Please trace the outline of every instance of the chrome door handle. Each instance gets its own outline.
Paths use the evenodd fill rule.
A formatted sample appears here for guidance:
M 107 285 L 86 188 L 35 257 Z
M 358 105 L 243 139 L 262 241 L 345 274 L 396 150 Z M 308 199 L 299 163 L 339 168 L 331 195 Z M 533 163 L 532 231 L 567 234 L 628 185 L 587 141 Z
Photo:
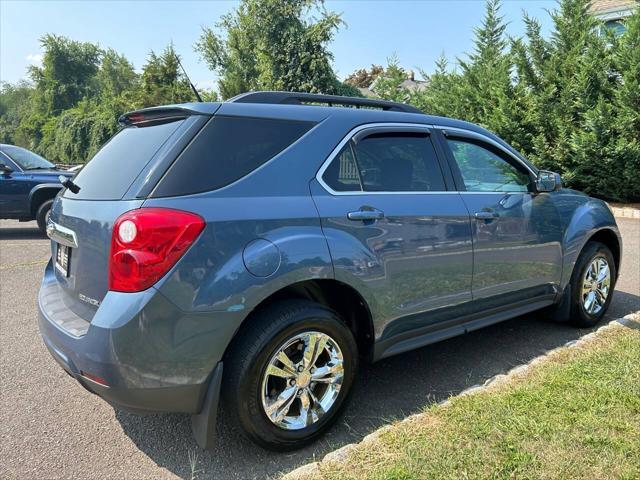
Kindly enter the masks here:
M 375 209 L 367 209 L 361 208 L 361 209 L 347 213 L 347 219 L 355 221 L 371 221 L 378 220 L 384 218 L 384 214 L 382 211 Z
M 499 217 L 499 214 L 493 211 L 479 211 L 481 212 L 476 212 L 474 215 L 475 218 L 481 220 L 490 220 L 495 219 Z

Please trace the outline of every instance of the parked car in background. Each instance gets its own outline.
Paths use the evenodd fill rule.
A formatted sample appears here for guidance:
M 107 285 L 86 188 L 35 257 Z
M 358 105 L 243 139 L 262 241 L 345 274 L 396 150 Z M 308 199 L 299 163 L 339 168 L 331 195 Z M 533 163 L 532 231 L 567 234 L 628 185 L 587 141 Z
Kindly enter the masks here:
M 598 323 L 608 308 L 619 269 L 622 245 L 615 219 L 605 202 L 562 187 L 559 175 L 537 169 L 504 141 L 476 124 L 425 114 L 407 105 L 376 100 L 278 92 L 254 92 L 223 103 L 198 103 L 146 109 L 121 116 L 122 128 L 75 177 L 76 193 L 67 189 L 55 199 L 47 228 L 53 251 L 39 293 L 39 324 L 44 343 L 61 366 L 87 389 L 119 407 L 139 412 L 182 412 L 192 414 L 193 433 L 203 448 L 212 442 L 219 396 L 229 421 L 261 446 L 281 450 L 301 447 L 319 437 L 335 421 L 350 392 L 360 361 L 375 361 L 539 309 L 561 321 L 584 327 Z
M 35 153 L 21 147 L 12 145 L 0 144 L 0 219 L 16 219 L 22 221 L 36 220 L 40 230 L 44 233 L 51 206 L 54 198 L 63 187 L 59 179 L 60 175 L 71 178 L 75 173 L 57 169 L 55 165 Z

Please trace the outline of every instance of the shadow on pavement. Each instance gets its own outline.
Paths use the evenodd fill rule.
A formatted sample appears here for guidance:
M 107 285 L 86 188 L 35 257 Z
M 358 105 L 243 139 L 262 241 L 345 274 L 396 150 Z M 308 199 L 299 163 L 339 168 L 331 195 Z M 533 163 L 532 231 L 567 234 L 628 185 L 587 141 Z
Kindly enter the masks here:
M 19 240 L 42 239 L 47 239 L 46 235 L 42 234 L 36 226 L 26 226 L 24 227 L 0 227 L 0 240 Z M 33 224 L 35 225 L 35 221 Z
M 254 445 L 232 429 L 224 419 L 224 411 L 220 411 L 218 429 L 218 444 L 213 450 L 205 452 L 199 450 L 191 434 L 189 417 L 185 415 L 140 416 L 116 411 L 116 416 L 124 431 L 140 449 L 159 465 L 181 477 L 190 478 L 191 472 L 188 457 L 189 451 L 198 453 L 197 478 L 263 478 L 294 469 L 346 444 L 358 441 L 364 436 L 392 420 L 401 419 L 476 384 L 482 383 L 493 376 L 507 371 L 569 341 L 577 339 L 591 331 L 543 321 L 531 314 L 378 362 L 361 368 L 350 403 L 340 421 L 318 442 L 297 452 L 281 453 L 268 452 Z M 640 296 L 617 291 L 607 319 L 612 320 L 631 312 L 640 309 Z

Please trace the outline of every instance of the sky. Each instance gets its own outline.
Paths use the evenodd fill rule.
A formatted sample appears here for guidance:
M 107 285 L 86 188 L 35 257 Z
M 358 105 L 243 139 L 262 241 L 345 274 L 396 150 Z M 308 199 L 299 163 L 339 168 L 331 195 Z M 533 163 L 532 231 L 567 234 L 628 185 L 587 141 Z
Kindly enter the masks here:
M 94 42 L 105 48 L 110 47 L 123 54 L 140 70 L 151 50 L 160 51 L 171 41 L 182 58 L 182 62 L 193 82 L 201 88 L 215 88 L 216 77 L 201 60 L 193 48 L 204 26 L 213 26 L 223 14 L 230 12 L 238 2 L 214 0 L 108 1 L 0 0 L 0 81 L 15 82 L 26 77 L 26 69 L 31 64 L 38 64 L 43 57 L 38 38 L 47 33 L 53 33 L 77 40 Z M 330 47 L 334 55 L 333 67 L 341 80 L 356 69 L 376 64 L 385 65 L 389 57 L 395 54 L 404 68 L 432 72 L 435 61 L 443 51 L 451 63 L 473 49 L 473 29 L 479 25 L 484 13 L 484 0 L 425 0 L 421 1 L 387 0 L 327 0 L 326 8 L 341 13 L 346 25 L 341 28 Z M 551 22 L 547 11 L 557 8 L 554 0 L 505 0 L 501 12 L 508 23 L 507 32 L 514 36 L 522 35 L 524 30 L 522 19 L 523 10 L 542 22 L 544 33 L 549 31 Z

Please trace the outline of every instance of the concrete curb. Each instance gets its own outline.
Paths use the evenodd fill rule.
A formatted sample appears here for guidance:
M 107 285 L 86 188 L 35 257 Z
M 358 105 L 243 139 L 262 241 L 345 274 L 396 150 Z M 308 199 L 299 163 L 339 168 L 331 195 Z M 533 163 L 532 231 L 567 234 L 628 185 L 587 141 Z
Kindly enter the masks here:
M 576 340 L 570 341 L 539 356 L 527 363 L 513 368 L 505 374 L 499 374 L 490 378 L 483 383 L 474 385 L 460 392 L 457 397 L 476 394 L 490 387 L 496 387 L 508 382 L 515 378 L 526 374 L 530 368 L 543 362 L 549 357 L 561 350 L 581 346 L 593 340 L 600 332 L 624 326 L 630 328 L 640 329 L 640 311 L 639 311 L 607 323 L 596 330 Z M 351 443 L 325 455 L 322 460 L 310 463 L 297 468 L 281 477 L 281 480 L 311 480 L 321 475 L 323 465 L 346 462 L 350 453 L 360 444 L 364 445 L 375 440 L 381 435 L 393 427 L 390 425 L 386 425 L 364 437 L 359 443 Z M 414 421 L 429 414 L 419 413 L 407 417 L 400 422 L 404 423 Z M 451 402 L 451 398 L 438 403 L 442 407 L 447 407 Z
M 614 207 L 610 206 L 611 209 L 615 217 L 620 218 L 627 218 L 640 219 L 640 209 L 629 207 L 623 207 L 625 208 L 618 207 Z

